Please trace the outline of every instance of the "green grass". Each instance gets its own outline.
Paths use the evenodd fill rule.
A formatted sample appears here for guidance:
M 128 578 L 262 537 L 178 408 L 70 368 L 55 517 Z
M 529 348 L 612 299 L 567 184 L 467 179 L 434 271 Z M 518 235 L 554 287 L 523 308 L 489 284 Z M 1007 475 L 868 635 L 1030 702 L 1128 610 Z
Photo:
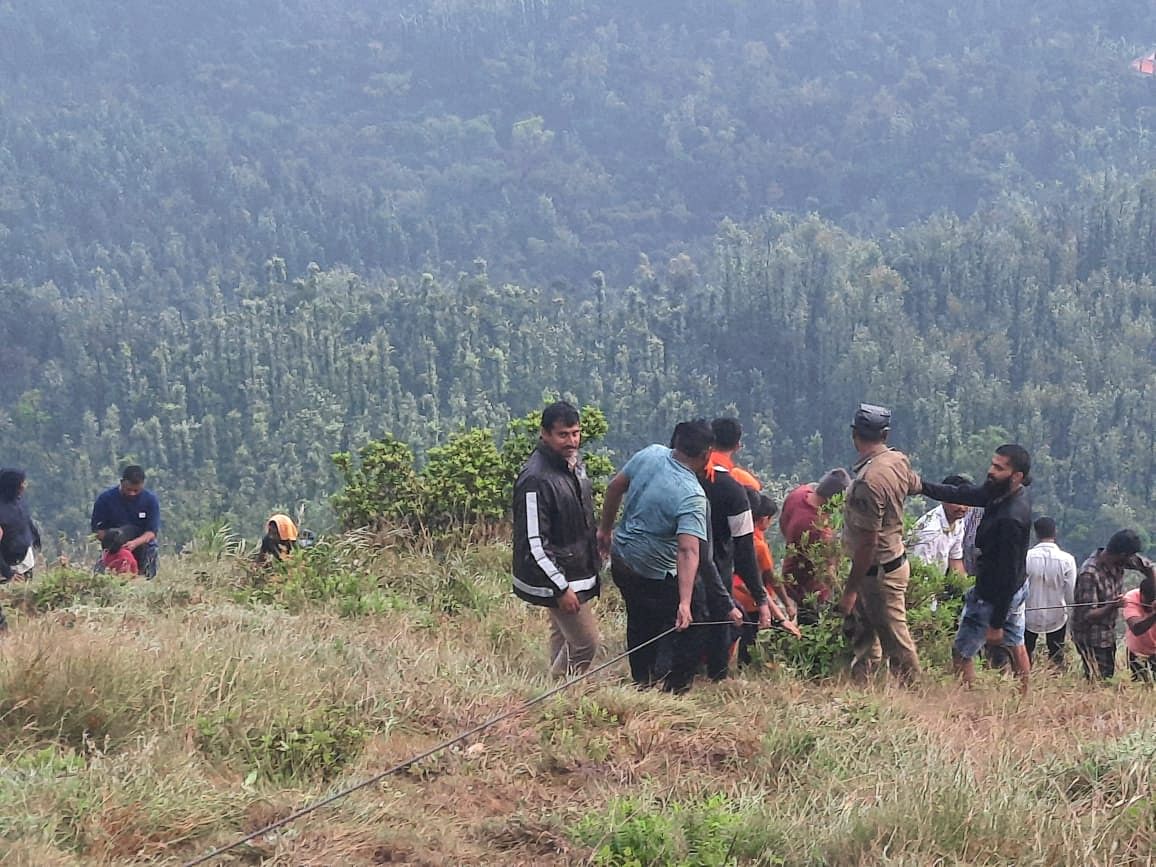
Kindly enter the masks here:
M 721 685 L 700 684 L 686 698 L 633 690 L 619 665 L 466 743 L 449 749 L 233 855 L 232 864 L 592 864 L 597 865 L 1142 864 L 1156 848 L 1156 695 L 1127 683 L 1092 689 L 1074 675 L 1039 675 L 1025 699 L 998 673 L 982 672 L 977 689 L 962 692 L 943 669 L 947 636 L 941 622 L 921 625 L 928 674 L 916 689 L 852 689 L 837 672 L 840 648 L 790 653 L 778 638 L 768 644 L 760 664 Z M 499 544 L 415 553 L 351 539 L 320 548 L 279 570 L 258 572 L 220 550 L 165 562 L 157 582 L 94 579 L 77 572 L 51 572 L 0 594 L 13 625 L 0 654 L 0 862 L 6 865 L 177 864 L 384 768 L 545 690 L 545 615 L 513 599 L 507 585 L 508 550 Z M 623 612 L 610 586 L 598 609 L 609 648 L 621 647 Z

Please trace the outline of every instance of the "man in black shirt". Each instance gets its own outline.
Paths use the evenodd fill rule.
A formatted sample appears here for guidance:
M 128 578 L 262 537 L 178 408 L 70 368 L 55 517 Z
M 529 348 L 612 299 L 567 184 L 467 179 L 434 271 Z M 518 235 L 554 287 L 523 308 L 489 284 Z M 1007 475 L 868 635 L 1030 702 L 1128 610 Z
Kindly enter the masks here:
M 976 568 L 976 584 L 967 594 L 953 650 L 953 666 L 968 686 L 974 681 L 974 658 L 984 644 L 1002 646 L 1009 650 L 1013 668 L 1021 680 L 1021 692 L 1027 692 L 1030 664 L 1024 642 L 1024 605 L 1026 598 L 1026 557 L 1030 542 L 1031 504 L 1025 487 L 1030 484 L 1030 455 L 1021 445 L 1007 444 L 996 449 L 984 485 L 948 485 L 923 482 L 921 493 L 939 501 L 984 508 L 984 514 L 976 533 L 976 543 L 979 553 Z
M 710 526 L 713 539 L 713 562 L 724 584 L 729 585 L 730 576 L 737 573 L 758 606 L 760 628 L 769 628 L 772 624 L 771 604 L 757 565 L 754 544 L 754 521 L 746 489 L 732 477 L 728 469 L 723 464 L 713 463 L 708 465 L 701 483 L 710 507 Z M 729 625 L 702 626 L 708 634 L 705 640 L 708 676 L 717 681 L 727 677 L 731 649 L 736 635 Z

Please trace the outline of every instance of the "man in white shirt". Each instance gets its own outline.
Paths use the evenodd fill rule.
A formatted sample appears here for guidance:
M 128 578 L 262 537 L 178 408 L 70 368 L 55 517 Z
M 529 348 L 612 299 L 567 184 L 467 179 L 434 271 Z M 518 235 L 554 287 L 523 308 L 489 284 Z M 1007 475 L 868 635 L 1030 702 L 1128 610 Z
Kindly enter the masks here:
M 965 577 L 963 544 L 965 527 L 964 518 L 970 510 L 968 506 L 943 503 L 923 515 L 912 530 L 911 554 L 946 574 L 949 570 Z M 958 475 L 952 475 L 943 480 L 943 484 L 956 485 L 968 483 L 967 479 Z
M 1060 549 L 1056 542 L 1056 523 L 1051 517 L 1041 517 L 1033 523 L 1038 544 L 1028 551 L 1026 563 L 1028 593 L 1026 605 L 1025 642 L 1029 657 L 1033 656 L 1038 637 L 1044 634 L 1051 663 L 1060 669 L 1064 664 L 1064 648 L 1069 611 L 1067 606 L 1072 605 L 1077 574 L 1077 567 L 1073 556 Z

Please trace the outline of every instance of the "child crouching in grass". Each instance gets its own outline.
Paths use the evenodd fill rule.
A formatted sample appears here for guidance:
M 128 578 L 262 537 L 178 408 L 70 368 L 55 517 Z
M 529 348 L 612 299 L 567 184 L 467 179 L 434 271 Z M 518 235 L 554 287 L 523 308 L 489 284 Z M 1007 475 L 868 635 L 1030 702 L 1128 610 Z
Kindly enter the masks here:
M 127 540 L 124 531 L 118 528 L 113 528 L 106 531 L 101 542 L 103 551 L 101 559 L 101 564 L 105 572 L 119 574 L 138 575 L 138 565 L 135 557 L 132 552 L 123 547 Z

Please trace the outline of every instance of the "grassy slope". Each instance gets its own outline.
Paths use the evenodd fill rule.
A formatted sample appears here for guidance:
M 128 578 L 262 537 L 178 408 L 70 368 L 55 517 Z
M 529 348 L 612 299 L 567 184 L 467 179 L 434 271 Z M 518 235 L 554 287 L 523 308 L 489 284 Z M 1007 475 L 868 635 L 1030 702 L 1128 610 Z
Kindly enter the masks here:
M 995 674 L 967 694 L 934 671 L 920 690 L 859 692 L 841 684 L 811 685 L 769 667 L 679 698 L 635 691 L 623 683 L 621 666 L 476 739 L 296 824 L 225 863 L 314 864 L 580 863 L 789 864 L 1143 864 L 1156 846 L 1156 697 L 1131 685 L 1091 690 L 1074 678 L 1040 678 L 1026 701 Z M 158 583 L 83 589 L 92 579 L 64 572 L 3 593 L 4 606 L 24 605 L 0 651 L 0 861 L 6 865 L 177 863 L 420 750 L 543 690 L 545 617 L 507 595 L 503 548 L 491 545 L 449 558 L 344 551 L 321 568 L 278 579 L 258 595 L 277 604 L 237 602 L 245 571 L 232 560 L 169 560 Z M 623 621 L 612 587 L 599 612 L 611 647 L 620 647 Z M 328 570 L 363 577 L 319 585 Z

